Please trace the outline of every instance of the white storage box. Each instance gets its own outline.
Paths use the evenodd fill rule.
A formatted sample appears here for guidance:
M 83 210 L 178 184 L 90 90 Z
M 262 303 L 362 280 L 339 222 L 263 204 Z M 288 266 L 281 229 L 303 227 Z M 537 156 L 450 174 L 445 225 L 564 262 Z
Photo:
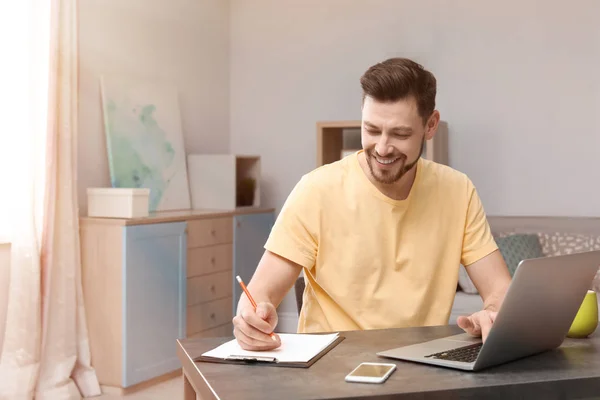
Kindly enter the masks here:
M 150 189 L 144 188 L 87 188 L 88 204 L 88 216 L 93 217 L 124 218 L 135 218 L 148 216 Z

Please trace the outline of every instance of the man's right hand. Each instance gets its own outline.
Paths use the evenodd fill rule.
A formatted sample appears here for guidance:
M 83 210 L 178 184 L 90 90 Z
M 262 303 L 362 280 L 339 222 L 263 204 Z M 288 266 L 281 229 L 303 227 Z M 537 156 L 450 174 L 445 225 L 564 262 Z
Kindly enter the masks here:
M 271 303 L 262 302 L 257 304 L 256 312 L 252 305 L 248 304 L 242 309 L 238 313 L 233 319 L 234 331 L 233 333 L 241 347 L 245 350 L 264 351 L 271 350 L 279 347 L 281 343 L 279 336 L 274 334 L 275 340 L 270 336 L 277 324 L 278 320 L 276 309 Z

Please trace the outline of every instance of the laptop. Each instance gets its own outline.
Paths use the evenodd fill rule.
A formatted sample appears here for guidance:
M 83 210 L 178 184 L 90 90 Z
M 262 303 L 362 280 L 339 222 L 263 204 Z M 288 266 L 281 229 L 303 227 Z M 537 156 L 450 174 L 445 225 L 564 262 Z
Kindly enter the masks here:
M 589 251 L 569 255 L 544 257 L 524 260 L 519 263 L 505 298 L 484 344 L 480 338 L 463 333 L 421 343 L 395 348 L 377 353 L 377 356 L 469 371 L 475 371 L 512 361 L 557 348 L 564 340 L 600 265 L 600 251 Z

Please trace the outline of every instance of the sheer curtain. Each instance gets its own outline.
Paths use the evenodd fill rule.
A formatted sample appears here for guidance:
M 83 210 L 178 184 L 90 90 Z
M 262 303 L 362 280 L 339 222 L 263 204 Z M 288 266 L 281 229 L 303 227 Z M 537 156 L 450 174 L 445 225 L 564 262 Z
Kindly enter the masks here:
M 11 243 L 10 266 L 2 265 L 0 268 L 8 268 L 8 282 L 3 285 L 7 290 L 6 304 L 1 304 L 6 310 L 6 319 L 4 323 L 4 337 L 0 360 L 0 399 L 29 398 L 33 395 L 40 366 L 41 332 L 41 261 L 40 257 L 45 183 L 44 169 L 46 136 L 49 53 L 49 22 L 50 8 L 48 2 L 32 0 L 4 2 L 0 16 L 0 38 L 3 55 L 0 68 L 0 173 L 3 194 L 0 198 L 0 241 Z
M 0 13 L 0 34 L 4 55 L 0 70 L 0 113 L 0 177 L 5 195 L 0 197 L 0 241 L 9 242 L 11 249 L 7 288 L 6 313 L 3 341 L 0 356 L 0 399 L 70 399 L 101 394 L 97 379 L 91 364 L 81 284 L 76 170 L 77 128 L 77 53 L 76 0 L 21 0 L 5 3 Z

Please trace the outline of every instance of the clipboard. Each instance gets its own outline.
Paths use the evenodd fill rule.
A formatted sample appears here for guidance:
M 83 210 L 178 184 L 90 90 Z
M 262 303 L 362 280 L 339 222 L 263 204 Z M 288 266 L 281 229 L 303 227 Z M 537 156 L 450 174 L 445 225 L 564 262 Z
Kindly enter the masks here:
M 325 347 L 321 349 L 316 353 L 311 355 L 310 359 L 303 361 L 291 361 L 279 358 L 271 354 L 273 352 L 244 352 L 249 354 L 236 354 L 233 352 L 223 357 L 207 355 L 210 351 L 192 359 L 195 362 L 206 362 L 232 364 L 245 365 L 271 366 L 276 367 L 303 368 L 308 368 L 321 358 L 345 339 L 345 337 L 336 334 L 336 338 Z M 236 342 L 235 339 L 212 350 L 213 351 L 222 346 L 229 345 L 233 346 Z M 286 337 L 299 336 L 294 334 L 290 335 L 281 334 L 283 344 Z

